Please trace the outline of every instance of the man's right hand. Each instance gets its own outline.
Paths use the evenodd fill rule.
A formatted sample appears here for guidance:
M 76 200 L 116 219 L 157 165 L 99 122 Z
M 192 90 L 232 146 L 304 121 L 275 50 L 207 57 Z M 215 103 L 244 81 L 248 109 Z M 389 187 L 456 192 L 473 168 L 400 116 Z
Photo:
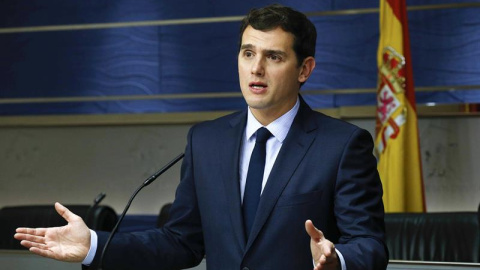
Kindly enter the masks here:
M 31 252 L 41 256 L 67 262 L 82 262 L 85 258 L 90 248 L 90 231 L 82 219 L 82 218 L 74 214 L 58 202 L 54 204 L 56 211 L 69 223 L 63 227 L 40 228 L 17 228 L 14 238 L 21 241 L 21 245 L 27 247 Z

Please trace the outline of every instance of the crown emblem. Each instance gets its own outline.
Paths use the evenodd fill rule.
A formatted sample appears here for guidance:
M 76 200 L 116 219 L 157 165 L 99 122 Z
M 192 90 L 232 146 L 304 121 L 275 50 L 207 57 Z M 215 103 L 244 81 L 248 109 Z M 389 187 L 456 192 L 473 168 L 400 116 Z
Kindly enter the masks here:
M 393 86 L 393 90 L 397 93 L 403 93 L 405 88 L 405 68 L 404 70 L 405 62 L 405 58 L 394 50 L 392 47 L 388 46 L 384 48 L 382 60 L 383 60 L 380 69 L 381 73 L 382 73 L 380 77 L 386 81 Z

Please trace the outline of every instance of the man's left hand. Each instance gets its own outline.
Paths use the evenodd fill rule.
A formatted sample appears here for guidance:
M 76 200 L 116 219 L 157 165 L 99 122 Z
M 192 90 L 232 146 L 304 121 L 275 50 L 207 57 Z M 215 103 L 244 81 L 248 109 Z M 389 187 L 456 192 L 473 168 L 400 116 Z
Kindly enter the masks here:
M 314 226 L 312 220 L 306 220 L 305 227 L 307 232 L 311 238 L 311 243 L 310 241 L 312 257 L 314 261 L 314 270 L 336 270 L 341 268 L 338 257 L 333 243 L 324 237 L 323 233 Z

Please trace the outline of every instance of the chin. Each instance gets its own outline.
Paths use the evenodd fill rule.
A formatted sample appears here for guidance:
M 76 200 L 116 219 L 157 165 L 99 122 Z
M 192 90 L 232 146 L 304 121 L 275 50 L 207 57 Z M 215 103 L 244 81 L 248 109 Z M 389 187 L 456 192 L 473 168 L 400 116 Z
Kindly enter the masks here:
M 255 109 L 259 110 L 264 108 L 266 107 L 264 102 L 257 100 L 250 100 L 252 99 L 248 100 L 247 101 L 248 106 L 254 109 Z

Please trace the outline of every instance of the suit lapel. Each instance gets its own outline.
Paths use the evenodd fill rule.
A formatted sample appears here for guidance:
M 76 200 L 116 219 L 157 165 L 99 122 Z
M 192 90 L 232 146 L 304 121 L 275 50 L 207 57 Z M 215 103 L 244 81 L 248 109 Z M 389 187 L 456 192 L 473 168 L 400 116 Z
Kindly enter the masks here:
M 304 157 L 307 151 L 314 140 L 315 136 L 315 132 L 311 132 L 317 128 L 315 121 L 309 121 L 312 116 L 312 111 L 301 97 L 301 106 L 278 155 L 269 177 L 266 185 L 261 196 L 255 220 L 248 240 L 246 249 L 249 249 L 261 230 L 273 209 L 284 189 L 290 180 L 296 169 Z
M 241 202 L 239 182 L 239 163 L 240 149 L 244 131 L 246 124 L 246 111 L 237 115 L 230 121 L 230 125 L 225 131 L 224 136 L 219 136 L 219 146 L 220 152 L 219 159 L 226 162 L 221 162 L 222 166 L 222 176 L 225 188 L 225 190 L 233 231 L 243 251 L 246 243 L 245 239 L 243 225 L 243 219 L 241 209 Z

